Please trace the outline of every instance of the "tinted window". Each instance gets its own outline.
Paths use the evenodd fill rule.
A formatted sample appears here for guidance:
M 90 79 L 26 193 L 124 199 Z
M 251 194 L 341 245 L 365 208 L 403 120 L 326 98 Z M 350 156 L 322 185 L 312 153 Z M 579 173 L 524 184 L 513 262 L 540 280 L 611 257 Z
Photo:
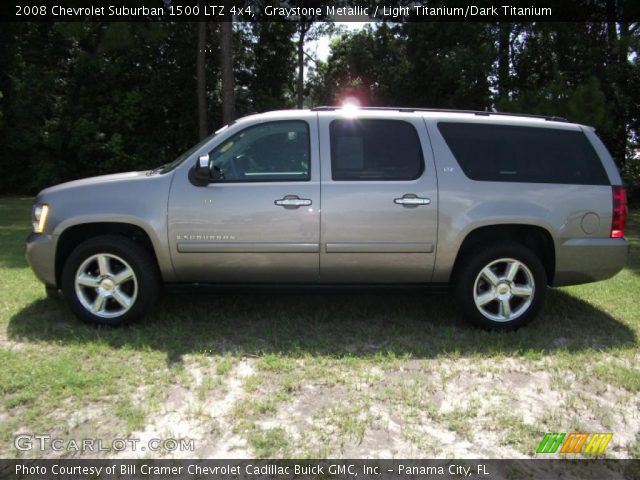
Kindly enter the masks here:
M 330 126 L 332 175 L 333 180 L 409 180 L 418 178 L 422 172 L 423 161 L 421 147 L 416 130 L 410 123 L 394 120 L 359 119 L 334 120 Z
M 598 185 L 608 184 L 608 178 L 594 149 L 582 132 L 557 129 L 483 124 L 440 122 L 438 127 L 453 154 L 468 177 L 474 180 L 520 182 Z
M 310 180 L 310 156 L 309 131 L 307 123 L 302 121 L 278 121 L 251 126 L 235 134 L 213 150 L 210 154 L 210 160 L 215 174 L 221 177 L 215 181 L 226 182 L 294 181 Z

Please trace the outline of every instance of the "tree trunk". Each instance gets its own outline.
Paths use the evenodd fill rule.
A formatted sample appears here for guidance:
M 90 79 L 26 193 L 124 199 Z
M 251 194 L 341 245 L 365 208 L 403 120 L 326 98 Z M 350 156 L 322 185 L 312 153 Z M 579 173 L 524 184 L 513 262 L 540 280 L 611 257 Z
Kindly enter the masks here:
M 235 119 L 235 109 L 234 80 L 233 63 L 232 40 L 233 31 L 231 18 L 220 23 L 220 44 L 221 60 L 222 82 L 222 96 L 223 124 L 227 124 L 231 122 Z
M 297 90 L 297 108 L 302 109 L 304 101 L 304 48 L 305 38 L 308 28 L 308 26 L 304 23 L 300 24 L 299 36 L 297 44 L 298 67 Z
M 621 37 L 618 36 L 618 25 L 614 20 L 606 23 L 607 45 L 608 49 L 607 62 L 607 73 L 609 86 L 612 90 L 613 94 L 612 98 L 614 121 L 614 132 L 615 137 L 614 142 L 610 147 L 612 155 L 619 167 L 623 166 L 625 162 L 627 142 L 627 133 L 628 108 L 626 104 L 626 99 L 624 94 L 626 81 L 625 75 L 627 59 L 620 56 L 621 41 Z M 606 12 L 611 19 L 614 19 L 616 14 L 616 2 L 613 0 L 607 0 L 606 5 Z
M 631 108 L 633 102 L 629 96 L 630 91 L 627 87 L 631 82 L 629 67 L 629 47 L 631 39 L 629 29 L 629 25 L 626 21 L 618 23 L 619 37 L 617 43 L 617 50 L 618 78 L 620 94 L 620 99 L 623 105 L 623 115 L 619 122 L 620 126 L 620 150 L 619 167 L 625 166 L 627 159 L 627 151 L 630 134 L 629 127 L 633 116 Z
M 205 63 L 206 31 L 207 22 L 201 20 L 198 23 L 198 42 L 197 65 L 197 93 L 198 115 L 198 125 L 199 137 L 201 140 L 206 137 L 208 133 L 207 108 L 206 86 Z
M 510 91 L 510 43 L 511 23 L 500 23 L 498 27 L 499 31 L 498 46 L 498 93 L 499 97 L 503 102 L 508 99 Z

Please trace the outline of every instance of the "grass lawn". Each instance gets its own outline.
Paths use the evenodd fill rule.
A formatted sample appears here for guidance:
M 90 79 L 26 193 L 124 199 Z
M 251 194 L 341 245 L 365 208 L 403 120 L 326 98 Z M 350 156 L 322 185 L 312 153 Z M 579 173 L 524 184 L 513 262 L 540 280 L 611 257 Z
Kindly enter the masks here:
M 23 241 L 30 230 L 30 198 L 0 198 L 0 458 L 73 456 L 264 457 L 463 457 L 472 458 L 531 457 L 545 432 L 614 432 L 605 456 L 621 458 L 640 457 L 640 268 L 639 211 L 632 212 L 627 236 L 634 244 L 627 268 L 611 280 L 590 285 L 550 290 L 544 312 L 533 324 L 517 332 L 489 333 L 470 327 L 459 317 L 452 296 L 393 293 L 230 294 L 210 293 L 167 295 L 143 322 L 121 329 L 99 329 L 80 324 L 60 301 L 49 301 L 24 260 Z M 152 439 L 194 439 L 194 451 L 76 453 L 32 450 L 24 453 L 13 448 L 15 434 L 45 434 L 65 439 L 102 438 L 105 445 L 118 438 Z

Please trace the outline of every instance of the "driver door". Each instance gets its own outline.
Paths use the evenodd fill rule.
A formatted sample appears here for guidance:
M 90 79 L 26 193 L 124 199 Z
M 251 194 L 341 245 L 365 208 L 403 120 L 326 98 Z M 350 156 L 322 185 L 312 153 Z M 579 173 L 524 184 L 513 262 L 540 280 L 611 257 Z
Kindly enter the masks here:
M 318 150 L 310 147 L 317 144 L 317 116 L 313 114 L 301 120 L 269 121 L 247 126 L 228 135 L 209 152 L 212 179 L 207 186 L 197 187 L 190 182 L 186 171 L 176 172 L 169 200 L 168 225 L 171 254 L 178 281 L 189 282 L 262 283 L 317 283 L 319 275 L 319 219 L 320 195 Z

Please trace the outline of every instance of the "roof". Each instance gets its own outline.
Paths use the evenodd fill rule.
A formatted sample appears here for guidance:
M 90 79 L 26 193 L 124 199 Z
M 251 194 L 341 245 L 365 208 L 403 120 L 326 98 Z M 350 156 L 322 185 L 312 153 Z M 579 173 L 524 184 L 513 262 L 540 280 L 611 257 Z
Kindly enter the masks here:
M 357 107 L 358 110 L 390 111 L 407 112 L 405 113 L 418 112 L 466 114 L 480 116 L 501 116 L 522 117 L 549 121 L 568 122 L 567 118 L 556 116 L 548 116 L 519 113 L 513 113 L 486 111 L 449 109 L 421 108 L 401 107 Z M 339 106 L 319 106 L 310 110 L 313 111 L 331 111 L 343 109 L 345 107 Z
M 241 124 L 259 119 L 266 121 L 290 120 L 308 118 L 315 115 L 330 114 L 334 112 L 338 114 L 343 112 L 349 117 L 386 118 L 406 118 L 413 115 L 428 118 L 433 118 L 437 120 L 482 123 L 489 123 L 541 127 L 547 126 L 555 128 L 573 130 L 582 128 L 583 126 L 561 117 L 513 113 L 485 111 L 446 109 L 399 107 L 365 107 L 321 106 L 310 109 L 300 109 L 278 110 L 254 114 L 238 119 L 237 123 Z

